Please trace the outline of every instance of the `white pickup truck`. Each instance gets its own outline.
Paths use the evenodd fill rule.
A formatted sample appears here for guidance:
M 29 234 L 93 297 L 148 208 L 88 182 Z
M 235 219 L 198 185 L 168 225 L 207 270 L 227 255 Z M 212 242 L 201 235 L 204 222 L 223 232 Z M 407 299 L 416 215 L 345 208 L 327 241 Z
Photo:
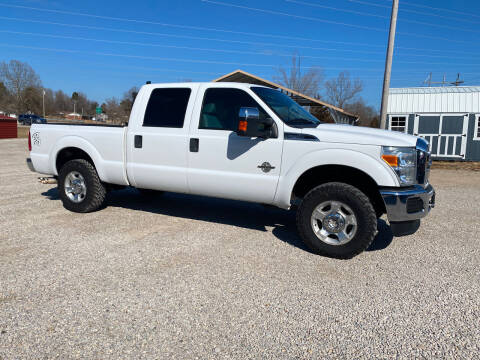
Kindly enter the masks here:
M 128 125 L 124 127 L 57 124 L 32 124 L 29 137 L 30 157 L 27 162 L 31 170 L 57 178 L 59 194 L 65 208 L 75 212 L 90 212 L 101 208 L 108 190 L 122 186 L 132 186 L 149 195 L 154 190 L 204 195 L 267 204 L 286 209 L 297 206 L 297 231 L 305 243 L 316 253 L 337 258 L 350 258 L 368 248 L 377 233 L 377 218 L 386 213 L 394 236 L 413 234 L 420 226 L 420 218 L 426 216 L 434 205 L 435 193 L 428 181 L 430 158 L 426 141 L 420 138 L 395 132 L 344 125 L 324 124 L 283 93 L 270 88 L 241 83 L 179 83 L 175 84 L 147 84 L 142 87 L 133 106 Z

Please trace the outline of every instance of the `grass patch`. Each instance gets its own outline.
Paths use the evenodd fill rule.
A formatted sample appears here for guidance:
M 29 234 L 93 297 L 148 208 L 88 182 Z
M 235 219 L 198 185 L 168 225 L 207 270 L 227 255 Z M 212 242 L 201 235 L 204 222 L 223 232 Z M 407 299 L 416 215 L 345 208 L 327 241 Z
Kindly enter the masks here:
M 457 170 L 461 170 L 480 171 L 480 162 L 462 161 L 433 161 L 432 165 L 432 169 L 438 169 Z

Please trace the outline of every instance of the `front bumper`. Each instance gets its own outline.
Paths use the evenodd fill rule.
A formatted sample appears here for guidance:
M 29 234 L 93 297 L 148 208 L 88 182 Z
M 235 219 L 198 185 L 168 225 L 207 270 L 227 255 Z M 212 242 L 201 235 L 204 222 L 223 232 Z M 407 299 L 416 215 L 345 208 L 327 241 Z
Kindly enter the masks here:
M 383 198 L 385 205 L 388 219 L 390 223 L 395 222 L 406 222 L 420 219 L 426 216 L 435 205 L 435 190 L 429 183 L 425 188 L 419 185 L 406 189 L 397 188 L 381 189 L 380 192 Z
M 31 158 L 27 158 L 26 161 L 27 167 L 28 167 L 30 171 L 35 172 L 36 172 L 36 171 L 33 165 Z

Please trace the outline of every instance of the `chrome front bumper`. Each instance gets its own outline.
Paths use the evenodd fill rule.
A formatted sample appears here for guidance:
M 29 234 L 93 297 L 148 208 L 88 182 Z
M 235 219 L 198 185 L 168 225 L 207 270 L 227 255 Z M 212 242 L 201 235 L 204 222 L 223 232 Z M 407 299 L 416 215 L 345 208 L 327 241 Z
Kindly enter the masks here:
M 426 216 L 435 205 L 435 189 L 429 184 L 425 188 L 419 185 L 407 189 L 397 188 L 381 189 L 380 192 L 384 201 L 389 222 L 403 222 L 417 220 Z

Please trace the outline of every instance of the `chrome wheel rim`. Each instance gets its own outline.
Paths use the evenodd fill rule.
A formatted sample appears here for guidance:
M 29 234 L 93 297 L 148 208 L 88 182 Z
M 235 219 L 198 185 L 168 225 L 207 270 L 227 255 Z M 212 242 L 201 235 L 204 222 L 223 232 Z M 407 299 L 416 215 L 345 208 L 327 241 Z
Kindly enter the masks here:
M 70 200 L 75 203 L 80 203 L 85 199 L 87 191 L 86 183 L 84 177 L 77 171 L 72 171 L 66 176 L 64 186 L 65 193 Z
M 316 207 L 313 212 L 311 218 L 311 225 L 315 234 L 321 241 L 331 245 L 343 245 L 351 241 L 355 235 L 358 227 L 356 216 L 349 206 L 339 201 L 325 201 Z

